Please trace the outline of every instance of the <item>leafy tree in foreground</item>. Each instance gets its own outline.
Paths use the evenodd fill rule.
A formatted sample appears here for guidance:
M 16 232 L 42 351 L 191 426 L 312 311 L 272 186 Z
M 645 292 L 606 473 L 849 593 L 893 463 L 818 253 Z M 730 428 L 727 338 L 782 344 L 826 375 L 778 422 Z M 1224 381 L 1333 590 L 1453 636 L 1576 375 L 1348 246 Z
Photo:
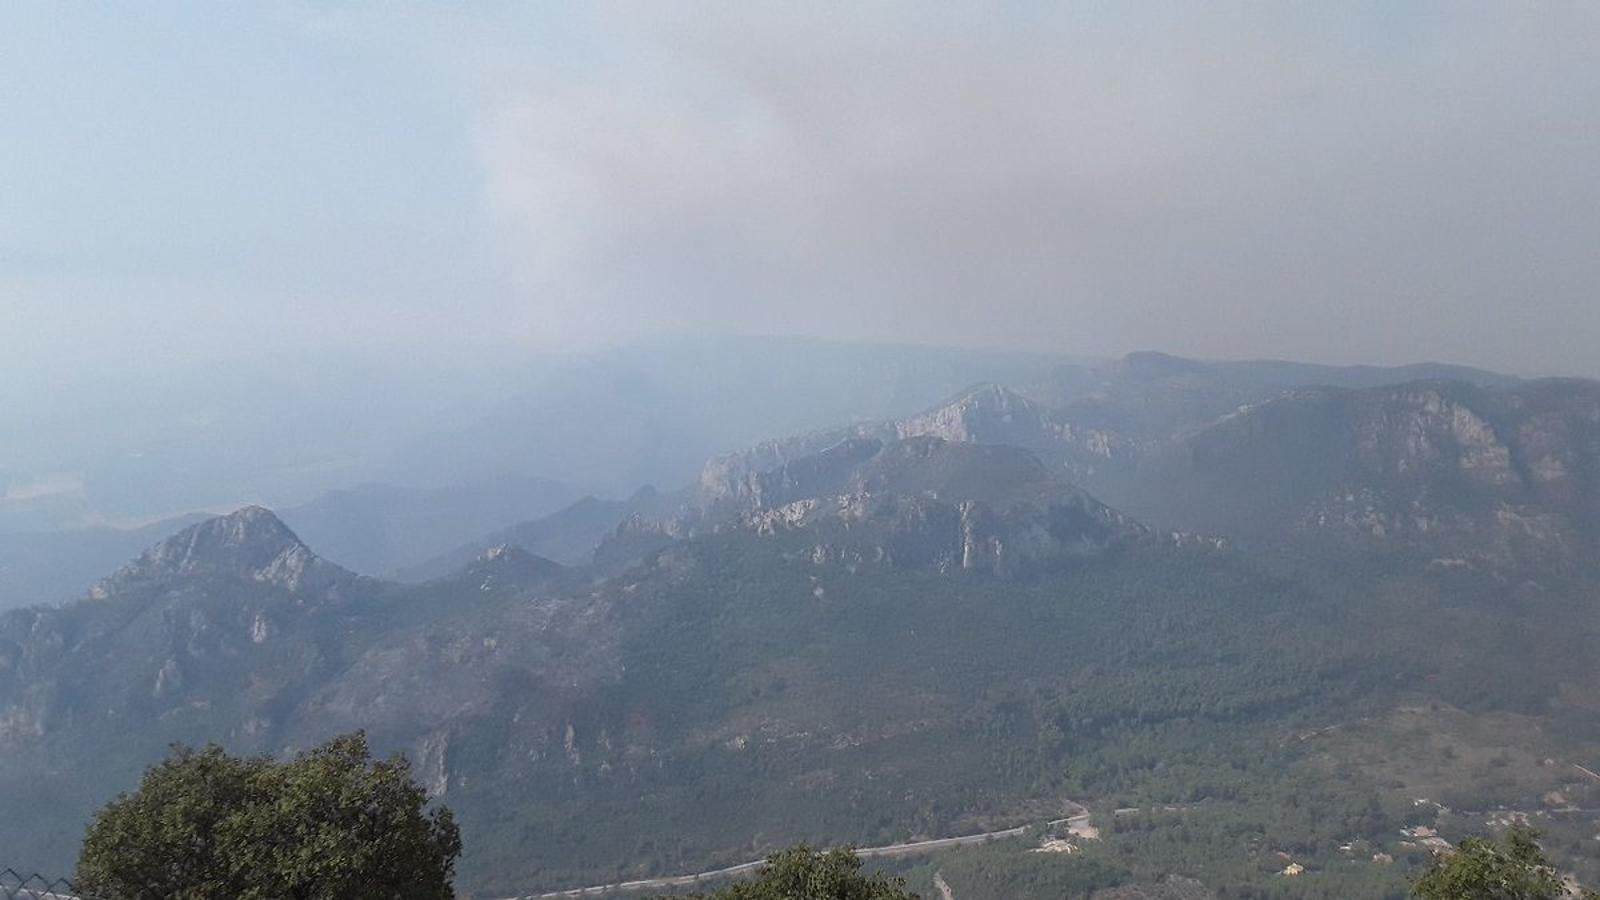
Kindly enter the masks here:
M 1500 844 L 1476 837 L 1464 839 L 1453 854 L 1436 859 L 1430 870 L 1413 884 L 1412 894 L 1420 900 L 1555 900 L 1569 896 L 1564 885 L 1537 842 L 1538 833 L 1521 825 L 1511 827 Z M 1598 896 L 1589 891 L 1583 895 L 1588 900 L 1594 900 Z
M 816 852 L 803 845 L 780 852 L 771 857 L 752 880 L 737 883 L 710 894 L 706 900 L 918 900 L 918 896 L 905 890 L 903 878 L 863 874 L 861 860 L 850 850 Z
M 284 764 L 265 757 L 235 758 L 214 745 L 200 751 L 177 746 L 167 760 L 147 772 L 137 792 L 117 798 L 97 814 L 84 840 L 77 871 L 79 891 L 109 900 L 155 897 L 183 900 L 309 900 L 353 897 L 422 900 L 451 897 L 454 862 L 462 849 L 458 829 L 448 809 L 425 810 L 427 794 L 412 781 L 406 760 L 398 756 L 385 761 L 373 761 L 363 733 L 339 737 Z

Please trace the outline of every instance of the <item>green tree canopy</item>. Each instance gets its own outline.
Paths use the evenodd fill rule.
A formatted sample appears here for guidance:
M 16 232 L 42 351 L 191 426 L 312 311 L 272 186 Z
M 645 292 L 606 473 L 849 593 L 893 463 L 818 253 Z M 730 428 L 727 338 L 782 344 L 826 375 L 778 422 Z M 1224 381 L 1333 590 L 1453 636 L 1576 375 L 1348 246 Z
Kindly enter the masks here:
M 708 895 L 707 900 L 919 900 L 916 895 L 905 890 L 903 879 L 862 873 L 862 861 L 851 850 L 815 851 L 803 845 L 775 854 L 762 867 L 754 879 L 737 883 Z
M 426 810 L 426 792 L 411 779 L 405 759 L 373 760 L 363 733 L 339 737 L 284 764 L 265 757 L 235 758 L 214 745 L 199 751 L 177 746 L 167 760 L 147 772 L 137 792 L 115 799 L 97 814 L 84 840 L 77 871 L 80 892 L 109 900 L 156 897 L 184 900 L 305 900 L 354 897 L 426 900 L 451 897 L 454 863 L 461 850 L 459 831 L 448 809 Z
M 1513 826 L 1499 843 L 1479 838 L 1465 838 L 1454 853 L 1437 858 L 1428 872 L 1413 884 L 1412 894 L 1420 900 L 1555 900 L 1569 896 L 1565 886 L 1537 842 L 1538 833 L 1524 826 Z M 1595 898 L 1594 893 L 1585 893 L 1585 898 Z

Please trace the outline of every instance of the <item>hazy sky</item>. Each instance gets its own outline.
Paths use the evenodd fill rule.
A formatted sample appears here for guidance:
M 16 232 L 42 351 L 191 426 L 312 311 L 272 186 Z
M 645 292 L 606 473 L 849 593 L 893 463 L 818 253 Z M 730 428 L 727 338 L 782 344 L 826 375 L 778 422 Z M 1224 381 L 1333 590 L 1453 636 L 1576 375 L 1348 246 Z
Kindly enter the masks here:
M 1280 356 L 1335 361 L 1455 360 L 1521 371 L 1600 374 L 1600 4 L 1581 2 L 1038 4 L 651 2 L 628 4 L 4 4 L 0 27 L 0 377 L 91 361 L 112 371 L 175 356 L 354 347 L 381 352 L 513 342 L 566 347 L 670 332 L 783 333 L 1115 353 L 1144 346 L 1209 357 Z

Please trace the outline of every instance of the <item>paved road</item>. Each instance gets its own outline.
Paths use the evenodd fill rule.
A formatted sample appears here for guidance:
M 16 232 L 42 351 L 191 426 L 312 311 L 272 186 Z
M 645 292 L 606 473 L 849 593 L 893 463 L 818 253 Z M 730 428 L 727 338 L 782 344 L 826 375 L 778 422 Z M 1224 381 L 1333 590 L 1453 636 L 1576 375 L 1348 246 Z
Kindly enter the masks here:
M 703 882 L 755 871 L 765 863 L 765 858 L 710 871 L 684 875 L 640 880 L 513 897 L 505 900 L 552 900 L 666 888 L 693 887 Z M 1023 835 L 1033 824 L 1013 828 L 962 836 L 901 843 L 854 850 L 856 855 L 863 859 L 900 856 L 984 843 L 988 841 Z M 1076 803 L 1072 804 L 1077 811 L 1073 816 L 1052 820 L 1043 824 L 1051 827 L 1081 821 L 1087 822 L 1089 814 L 1086 808 Z
M 552 900 L 556 898 L 593 896 L 611 893 L 675 887 L 692 887 L 704 881 L 756 871 L 766 860 L 758 860 L 720 869 L 688 875 L 641 880 L 521 896 L 508 900 Z

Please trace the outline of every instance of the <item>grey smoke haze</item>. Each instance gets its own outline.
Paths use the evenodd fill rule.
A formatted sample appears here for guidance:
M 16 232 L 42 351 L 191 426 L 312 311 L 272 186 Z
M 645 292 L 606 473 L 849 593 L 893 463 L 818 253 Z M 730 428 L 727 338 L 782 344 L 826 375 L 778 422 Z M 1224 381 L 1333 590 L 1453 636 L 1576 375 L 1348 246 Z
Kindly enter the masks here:
M 1391 363 L 1432 357 L 1522 371 L 1600 374 L 1591 350 L 1600 340 L 1600 177 L 1599 6 L 1587 3 L 1143 4 L 639 3 L 436 6 L 10 6 L 0 13 L 0 374 L 14 383 L 89 365 L 109 376 L 171 358 L 282 351 L 465 354 L 479 345 L 550 348 L 686 333 L 779 333 L 1111 353 L 1144 346 L 1209 357 L 1264 356 Z

